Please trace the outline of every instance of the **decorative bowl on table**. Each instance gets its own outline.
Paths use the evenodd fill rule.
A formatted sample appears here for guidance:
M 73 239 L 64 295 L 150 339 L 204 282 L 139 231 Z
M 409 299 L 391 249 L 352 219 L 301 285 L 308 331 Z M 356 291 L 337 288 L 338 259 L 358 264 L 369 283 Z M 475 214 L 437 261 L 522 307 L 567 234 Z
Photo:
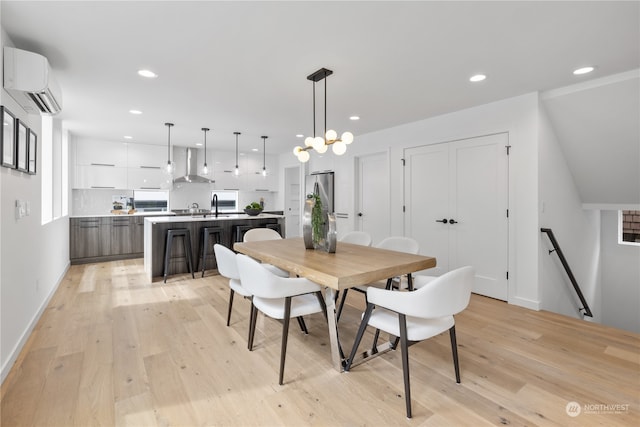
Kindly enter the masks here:
M 256 216 L 261 213 L 263 209 L 261 208 L 245 208 L 244 211 L 247 215 L 252 216 Z

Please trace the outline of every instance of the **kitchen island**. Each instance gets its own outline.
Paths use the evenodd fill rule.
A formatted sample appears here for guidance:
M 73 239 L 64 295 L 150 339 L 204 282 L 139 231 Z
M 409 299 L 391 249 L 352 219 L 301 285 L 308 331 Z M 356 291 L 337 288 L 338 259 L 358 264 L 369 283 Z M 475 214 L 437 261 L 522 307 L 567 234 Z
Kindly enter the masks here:
M 198 256 L 200 252 L 200 230 L 204 227 L 220 226 L 223 230 L 223 244 L 229 248 L 233 248 L 235 226 L 242 225 L 248 225 L 254 227 L 265 227 L 269 224 L 279 224 L 283 236 L 285 232 L 284 225 L 284 216 L 264 213 L 255 216 L 250 216 L 246 214 L 222 214 L 217 217 L 213 215 L 200 215 L 187 217 L 183 216 L 158 216 L 144 218 L 144 270 L 149 281 L 161 280 L 163 276 L 163 268 L 166 234 L 167 230 L 174 228 L 186 228 L 190 230 L 192 246 L 191 250 L 194 270 L 198 268 Z M 175 240 L 169 267 L 169 275 L 188 272 L 181 238 Z M 208 270 L 216 267 L 214 256 L 209 256 L 206 261 L 206 269 Z

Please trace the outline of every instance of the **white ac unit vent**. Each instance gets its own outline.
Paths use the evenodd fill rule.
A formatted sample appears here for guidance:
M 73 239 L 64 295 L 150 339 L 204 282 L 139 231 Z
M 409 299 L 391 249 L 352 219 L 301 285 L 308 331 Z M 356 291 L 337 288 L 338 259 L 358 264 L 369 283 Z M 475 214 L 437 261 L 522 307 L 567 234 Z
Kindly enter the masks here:
M 22 107 L 27 113 L 34 114 L 40 113 L 45 114 L 56 114 L 62 110 L 62 93 L 52 74 L 47 58 L 38 54 L 10 47 L 4 47 L 4 87 L 7 91 Z

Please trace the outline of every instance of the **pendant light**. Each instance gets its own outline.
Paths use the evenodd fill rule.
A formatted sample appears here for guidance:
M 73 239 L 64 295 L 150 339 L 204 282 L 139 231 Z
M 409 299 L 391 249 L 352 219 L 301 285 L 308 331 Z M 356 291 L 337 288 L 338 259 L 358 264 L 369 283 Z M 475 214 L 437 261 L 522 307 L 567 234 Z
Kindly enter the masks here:
M 236 145 L 236 161 L 234 173 L 237 177 L 239 175 L 238 156 L 238 137 L 241 133 L 236 131 L 234 133 L 236 141 L 235 143 Z
M 204 132 L 204 159 L 203 174 L 208 176 L 209 172 L 207 164 L 207 149 L 206 136 L 206 132 L 210 130 L 211 129 L 202 127 L 204 128 L 200 129 Z
M 165 126 L 167 126 L 168 132 L 168 153 L 167 160 L 166 171 L 168 174 L 172 174 L 174 169 L 173 164 L 171 161 L 171 154 L 170 137 L 170 133 L 171 127 L 175 125 L 172 123 L 167 123 L 169 122 L 165 123 Z
M 261 136 L 261 137 L 263 140 L 263 163 L 262 174 L 265 178 L 267 176 L 266 165 L 266 139 L 269 137 L 267 136 Z
M 313 137 L 307 137 L 305 140 L 305 147 L 297 146 L 294 148 L 293 152 L 297 157 L 300 162 L 307 162 L 310 157 L 308 151 L 314 149 L 319 153 L 325 153 L 331 144 L 332 150 L 336 155 L 341 155 L 345 153 L 347 148 L 346 145 L 351 144 L 355 138 L 351 132 L 344 132 L 340 138 L 338 138 L 337 132 L 331 129 L 327 130 L 327 84 L 326 77 L 330 76 L 334 72 L 325 68 L 322 68 L 306 77 L 313 82 Z M 325 79 L 324 98 L 324 137 L 320 136 L 316 136 L 316 108 L 315 83 Z

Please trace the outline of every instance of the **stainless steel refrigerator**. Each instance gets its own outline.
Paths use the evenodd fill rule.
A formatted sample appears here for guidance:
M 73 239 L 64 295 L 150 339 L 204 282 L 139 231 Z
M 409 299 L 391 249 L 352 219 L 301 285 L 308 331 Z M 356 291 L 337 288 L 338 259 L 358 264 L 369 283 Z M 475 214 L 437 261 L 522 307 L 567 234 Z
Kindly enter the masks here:
M 323 207 L 327 207 L 327 213 L 334 213 L 334 172 L 328 171 L 326 172 L 315 172 L 306 176 L 306 191 L 305 196 L 311 194 L 317 193 L 320 197 Z

